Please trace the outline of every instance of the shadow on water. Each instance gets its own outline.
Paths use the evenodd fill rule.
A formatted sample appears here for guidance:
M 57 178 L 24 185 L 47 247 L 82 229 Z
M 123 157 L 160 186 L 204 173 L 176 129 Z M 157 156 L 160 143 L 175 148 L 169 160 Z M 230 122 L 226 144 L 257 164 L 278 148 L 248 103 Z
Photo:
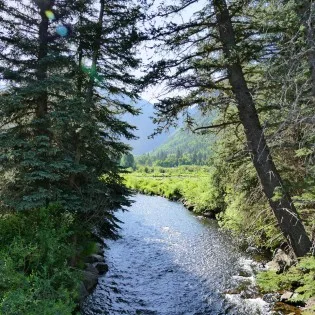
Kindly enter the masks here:
M 109 268 L 109 272 L 101 278 L 95 291 L 86 301 L 83 310 L 84 315 L 104 314 L 115 315 L 121 314 L 142 315 L 166 315 L 247 314 L 254 314 L 240 308 L 228 302 L 223 293 L 231 287 L 233 275 L 238 274 L 239 268 L 239 260 L 243 255 L 233 244 L 229 236 L 218 230 L 216 222 L 203 221 L 193 216 L 180 204 L 168 201 L 162 198 L 137 195 L 134 203 L 129 212 L 119 213 L 119 218 L 125 222 L 122 228 L 122 238 L 117 241 L 112 241 L 108 244 L 110 249 L 106 251 L 106 257 Z

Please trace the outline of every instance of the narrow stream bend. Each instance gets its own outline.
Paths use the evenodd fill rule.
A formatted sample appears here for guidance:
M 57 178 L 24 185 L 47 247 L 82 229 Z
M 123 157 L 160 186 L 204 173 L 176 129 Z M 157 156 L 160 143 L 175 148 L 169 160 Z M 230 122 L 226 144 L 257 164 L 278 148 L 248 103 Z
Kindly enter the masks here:
M 109 268 L 109 272 L 99 280 L 99 284 L 92 295 L 87 300 L 83 309 L 83 315 L 105 314 L 112 315 L 124 314 L 137 315 L 213 315 L 226 314 L 245 315 L 268 314 L 267 306 L 260 300 L 240 300 L 225 294 L 235 283 L 235 277 L 244 266 L 242 265 L 246 258 L 233 244 L 229 236 L 218 229 L 216 222 L 202 219 L 195 217 L 180 204 L 158 197 L 135 195 L 135 203 L 130 207 L 130 211 L 118 214 L 119 219 L 125 222 L 121 232 L 122 238 L 108 243 L 110 248 L 106 252 L 106 257 Z

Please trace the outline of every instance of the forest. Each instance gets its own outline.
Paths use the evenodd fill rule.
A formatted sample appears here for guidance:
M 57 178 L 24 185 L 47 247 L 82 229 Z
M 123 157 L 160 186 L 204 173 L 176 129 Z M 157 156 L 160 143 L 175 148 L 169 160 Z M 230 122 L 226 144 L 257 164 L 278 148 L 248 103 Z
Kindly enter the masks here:
M 81 289 L 87 257 L 97 253 L 98 240 L 119 238 L 120 222 L 116 216 L 117 211 L 129 208 L 134 191 L 162 196 L 182 202 L 193 211 L 216 219 L 222 229 L 227 230 L 242 243 L 269 252 L 282 248 L 294 259 L 294 265 L 280 272 L 271 270 L 257 275 L 261 292 L 295 292 L 288 301 L 297 306 L 306 306 L 302 314 L 315 314 L 315 305 L 307 303 L 315 297 L 315 262 L 314 258 L 315 232 L 315 32 L 315 6 L 312 1 L 186 0 L 155 1 L 143 0 L 24 0 L 20 1 L 0 0 L 0 297 L 0 315 L 80 314 Z M 135 126 L 122 119 L 124 114 L 138 115 L 140 111 L 131 101 L 138 101 L 148 89 L 157 86 L 163 89 L 154 104 L 156 128 L 153 137 L 183 123 L 185 130 L 178 130 L 173 140 L 148 153 L 134 157 L 127 140 L 134 139 Z M 149 49 L 151 56 L 144 56 Z

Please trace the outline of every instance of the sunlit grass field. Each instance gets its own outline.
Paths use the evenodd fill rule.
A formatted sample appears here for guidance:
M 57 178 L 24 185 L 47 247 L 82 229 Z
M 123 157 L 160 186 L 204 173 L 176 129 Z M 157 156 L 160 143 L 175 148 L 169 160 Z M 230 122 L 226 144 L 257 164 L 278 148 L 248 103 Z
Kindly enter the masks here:
M 210 177 L 211 168 L 206 166 L 181 166 L 174 168 L 150 167 L 144 167 L 125 175 L 125 182 L 128 187 L 142 193 L 146 194 L 159 195 L 170 199 L 177 200 L 182 199 L 188 204 L 194 207 L 194 212 L 201 212 L 212 209 L 216 206 L 212 202 L 217 198 L 212 194 L 216 192 L 212 188 Z

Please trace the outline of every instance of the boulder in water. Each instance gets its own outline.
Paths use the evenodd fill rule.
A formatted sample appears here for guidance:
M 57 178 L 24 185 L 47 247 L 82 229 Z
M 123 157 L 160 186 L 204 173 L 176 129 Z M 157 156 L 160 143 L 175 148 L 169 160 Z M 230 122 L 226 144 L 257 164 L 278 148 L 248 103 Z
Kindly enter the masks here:
M 104 261 L 104 257 L 100 255 L 96 254 L 93 254 L 87 257 L 86 258 L 86 262 L 89 263 L 93 263 L 102 262 Z
M 103 274 L 108 272 L 108 265 L 105 263 L 97 263 L 93 266 L 95 267 L 99 274 L 103 275 Z
M 83 283 L 85 288 L 88 293 L 91 293 L 92 291 L 96 286 L 98 282 L 98 274 L 96 273 L 85 270 L 83 272 L 82 270 L 83 279 Z

